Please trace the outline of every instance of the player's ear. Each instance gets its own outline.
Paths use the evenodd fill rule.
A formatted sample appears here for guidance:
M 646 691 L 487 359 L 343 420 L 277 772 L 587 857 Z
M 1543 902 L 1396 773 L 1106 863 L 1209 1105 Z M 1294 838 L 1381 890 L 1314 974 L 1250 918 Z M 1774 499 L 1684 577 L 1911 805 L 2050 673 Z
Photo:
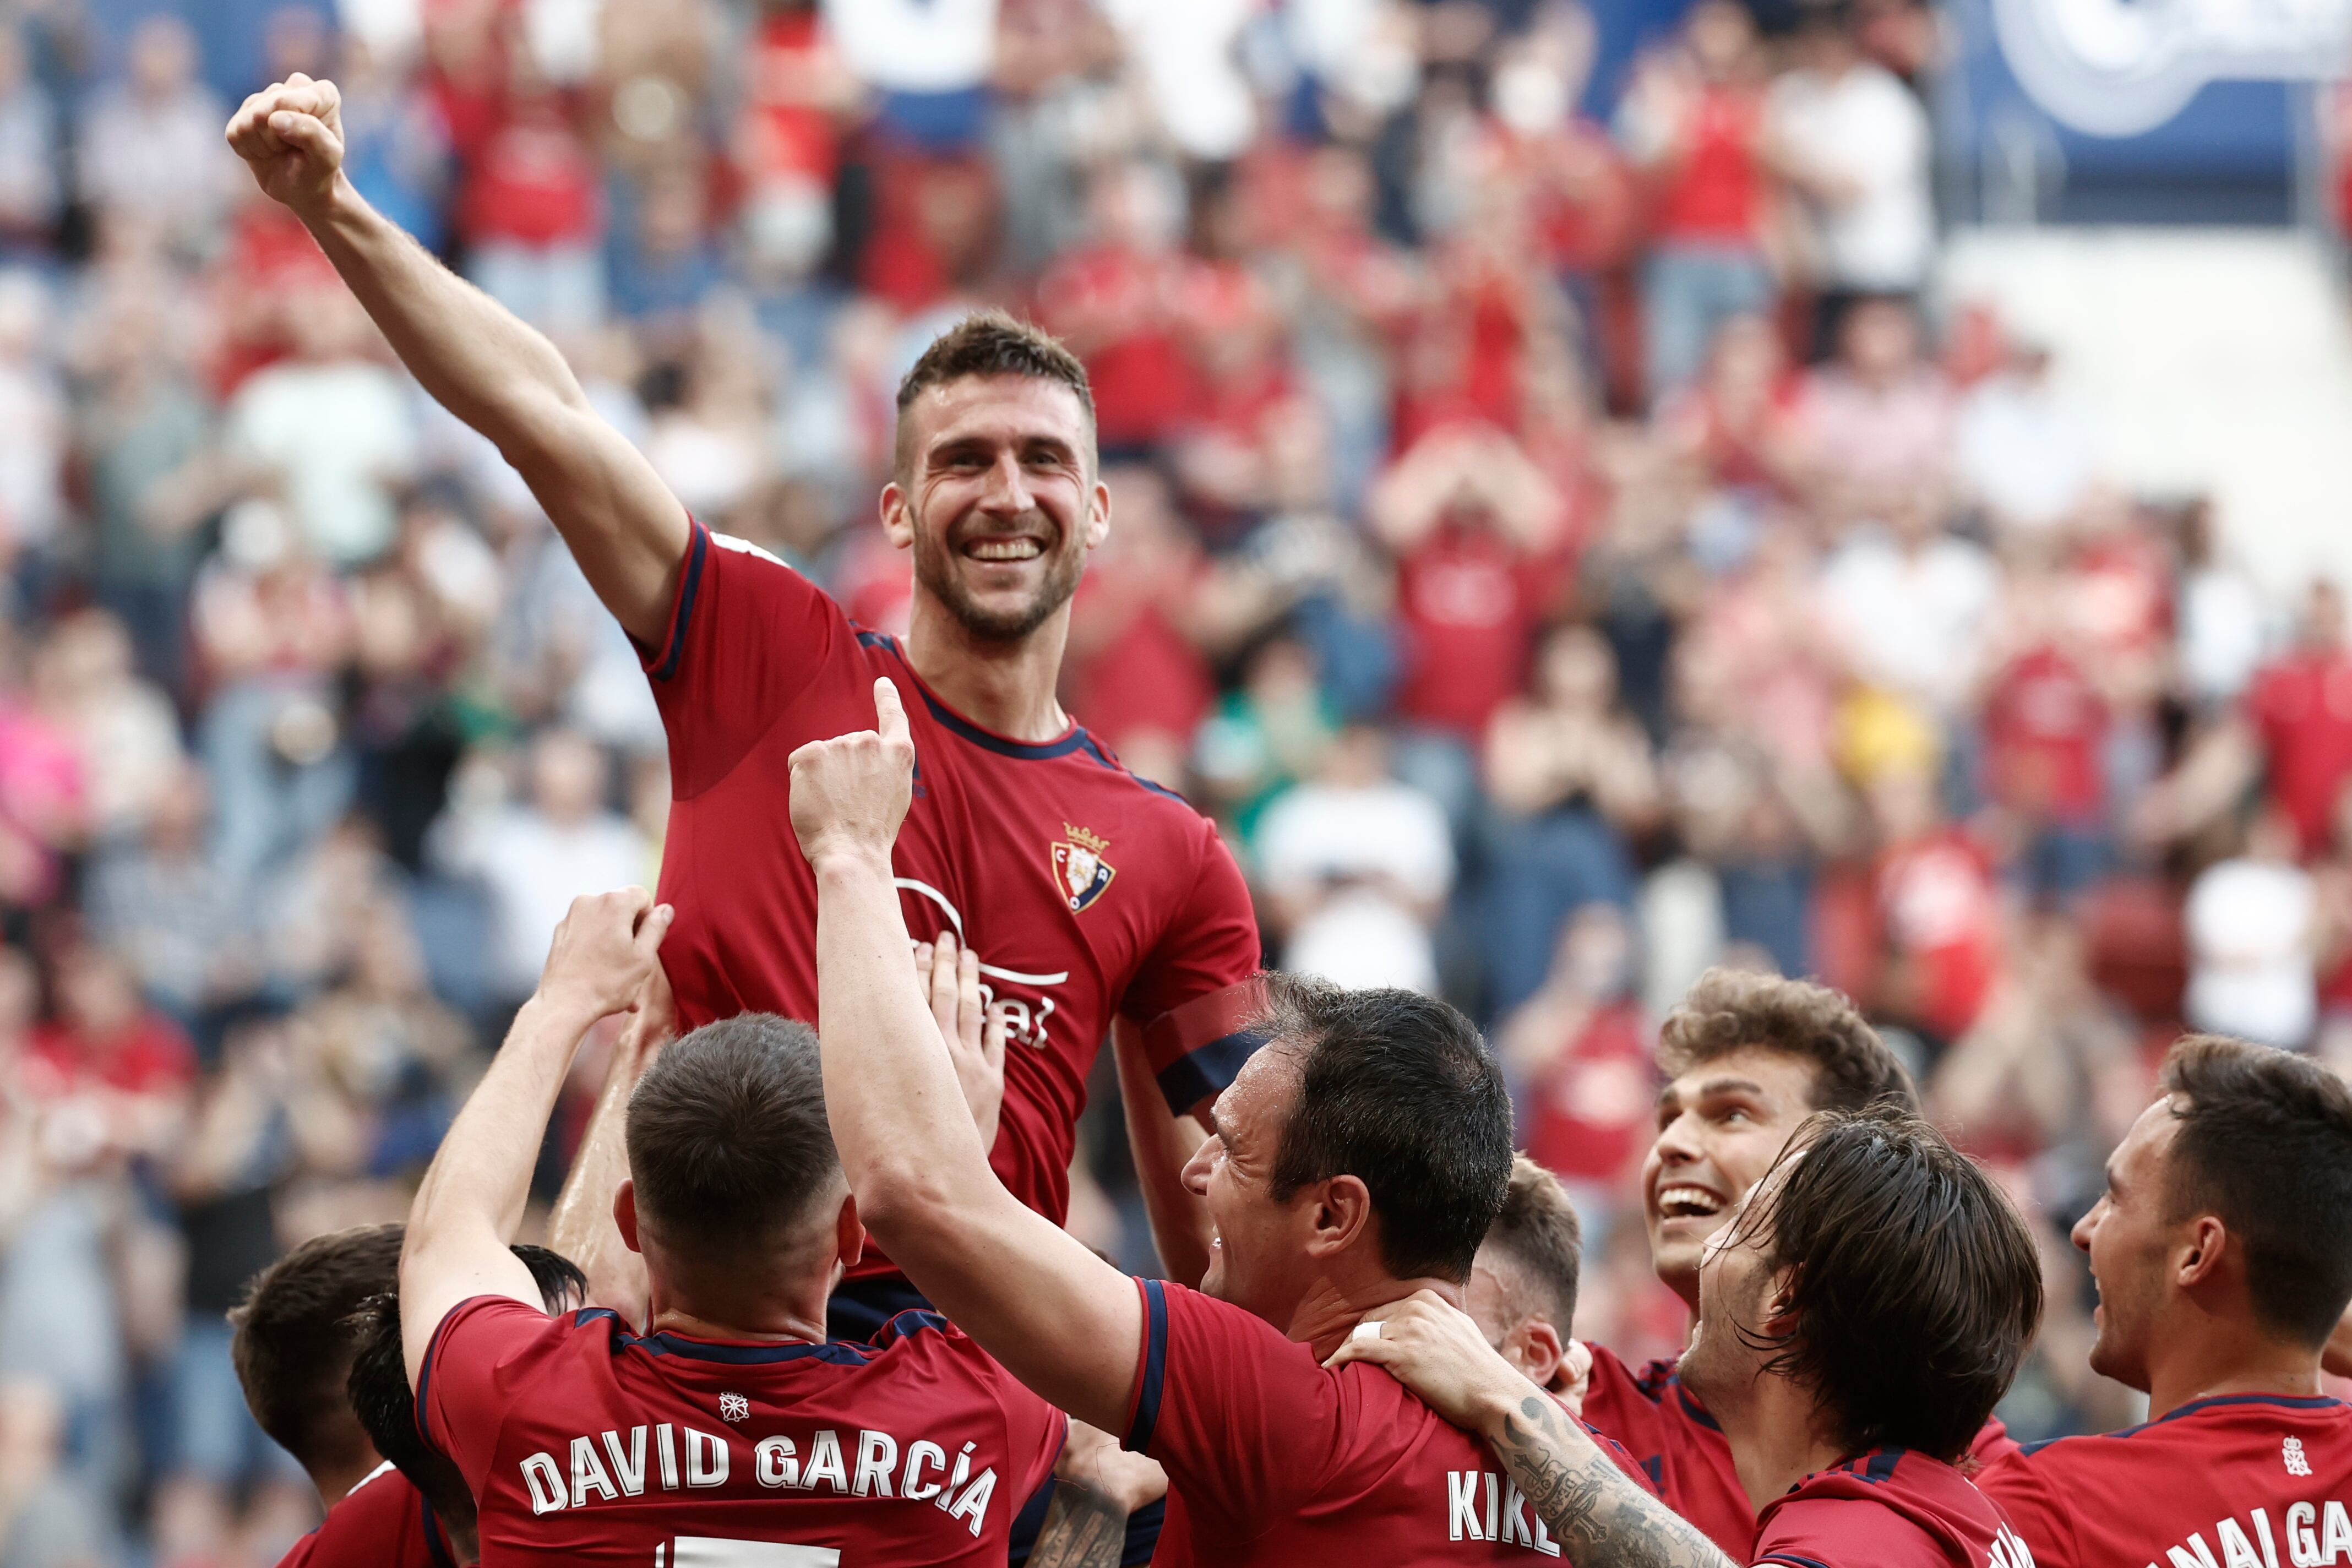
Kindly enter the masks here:
M 1320 1190 L 1310 1201 L 1311 1227 L 1307 1241 L 1307 1254 L 1318 1258 L 1334 1257 L 1361 1241 L 1373 1239 L 1374 1217 L 1368 1188 L 1360 1177 L 1344 1173 L 1319 1184 Z
M 633 1179 L 624 1178 L 615 1192 L 613 1202 L 613 1211 L 617 1230 L 625 1246 L 633 1252 L 641 1254 L 643 1250 L 639 1237 L 637 1214 L 635 1202 Z
M 2176 1283 L 2180 1289 L 2190 1289 L 2215 1279 L 2227 1246 L 2228 1233 L 2220 1216 L 2208 1214 L 2198 1216 L 2189 1227 L 2183 1250 L 2176 1254 Z
M 1105 542 L 1110 530 L 1112 515 L 1112 498 L 1107 484 L 1097 479 L 1092 487 L 1084 542 L 1088 549 L 1097 548 Z
M 913 542 L 915 523 L 909 499 L 904 488 L 894 479 L 884 486 L 879 501 L 880 517 L 887 535 L 895 549 L 908 549 Z
M 1530 1315 L 1513 1329 L 1504 1346 L 1507 1358 L 1514 1362 L 1527 1377 L 1540 1387 L 1549 1388 L 1559 1373 L 1565 1350 L 1559 1329 L 1547 1319 Z
M 854 1268 L 861 1259 L 866 1236 L 858 1214 L 854 1194 L 845 1193 L 835 1221 L 835 1238 L 836 1257 L 844 1269 Z

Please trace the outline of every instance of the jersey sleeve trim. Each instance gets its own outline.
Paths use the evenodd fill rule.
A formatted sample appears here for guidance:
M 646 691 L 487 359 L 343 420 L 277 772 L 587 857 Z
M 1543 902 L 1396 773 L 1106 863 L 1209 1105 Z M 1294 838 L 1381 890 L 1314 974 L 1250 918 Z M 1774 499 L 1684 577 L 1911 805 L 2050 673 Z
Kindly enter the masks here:
M 1129 1426 L 1122 1446 L 1130 1451 L 1147 1452 L 1156 1428 L 1164 1385 L 1168 1325 L 1165 1289 L 1160 1280 L 1138 1279 L 1146 1313 L 1146 1330 Z
M 482 1298 L 477 1296 L 466 1298 L 452 1305 L 432 1332 L 420 1364 L 414 1407 L 415 1419 L 419 1437 L 435 1452 L 446 1452 L 431 1432 L 430 1402 L 431 1382 L 436 1362 L 455 1320 L 469 1304 Z
M 1259 1026 L 1265 1006 L 1263 987 L 1253 978 L 1189 1000 L 1146 1026 L 1144 1037 L 1148 1060 L 1166 1064 L 1158 1068 L 1155 1078 L 1168 1108 L 1176 1114 L 1186 1113 L 1232 1083 L 1244 1063 L 1264 1041 Z
M 709 528 L 690 518 L 690 541 L 677 594 L 660 647 L 648 655 L 640 644 L 641 663 L 648 676 L 656 681 L 667 681 L 675 677 L 684 651 L 686 637 L 707 561 L 711 537 Z
M 1784 1551 L 1780 1551 L 1756 1559 L 1756 1568 L 1763 1568 L 1767 1564 L 1788 1565 L 1788 1568 L 1829 1568 L 1829 1565 L 1812 1558 Z

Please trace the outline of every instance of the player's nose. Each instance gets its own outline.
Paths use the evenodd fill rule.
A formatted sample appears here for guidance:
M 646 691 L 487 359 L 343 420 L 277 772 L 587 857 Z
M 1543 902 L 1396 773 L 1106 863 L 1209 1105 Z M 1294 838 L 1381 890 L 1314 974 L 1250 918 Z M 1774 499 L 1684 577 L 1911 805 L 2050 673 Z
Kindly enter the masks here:
M 1034 501 L 1017 453 L 1007 450 L 1000 453 L 989 469 L 982 499 L 982 507 L 993 512 L 1018 514 L 1031 510 Z

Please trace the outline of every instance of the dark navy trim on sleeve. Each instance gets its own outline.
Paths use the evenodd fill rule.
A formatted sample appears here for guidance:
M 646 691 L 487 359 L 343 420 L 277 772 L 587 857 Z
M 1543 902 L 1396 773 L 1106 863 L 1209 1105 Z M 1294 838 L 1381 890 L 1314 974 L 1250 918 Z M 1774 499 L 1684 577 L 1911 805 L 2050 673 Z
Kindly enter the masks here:
M 1230 1085 L 1252 1054 L 1264 1043 L 1264 1033 L 1254 1027 L 1234 1031 L 1210 1041 L 1181 1057 L 1156 1074 L 1156 1079 L 1170 1111 L 1181 1115 Z
M 425 1499 L 420 1491 L 418 1500 L 421 1511 L 421 1523 L 429 1555 L 436 1568 L 457 1568 L 438 1520 L 428 1500 Z
M 690 522 L 690 542 L 677 603 L 670 625 L 669 635 L 657 661 L 649 665 L 647 674 L 655 680 L 668 681 L 677 670 L 710 544 L 710 531 L 698 522 Z
M 1134 1414 L 1122 1445 L 1130 1451 L 1147 1452 L 1155 1430 L 1162 1395 L 1165 1373 L 1167 1330 L 1167 1309 L 1162 1281 L 1143 1279 L 1139 1282 L 1147 1313 L 1142 1370 Z
M 1780 1551 L 1757 1559 L 1758 1563 L 1774 1563 L 1790 1564 L 1796 1568 L 1827 1568 L 1826 1564 L 1811 1558 L 1783 1551 Z

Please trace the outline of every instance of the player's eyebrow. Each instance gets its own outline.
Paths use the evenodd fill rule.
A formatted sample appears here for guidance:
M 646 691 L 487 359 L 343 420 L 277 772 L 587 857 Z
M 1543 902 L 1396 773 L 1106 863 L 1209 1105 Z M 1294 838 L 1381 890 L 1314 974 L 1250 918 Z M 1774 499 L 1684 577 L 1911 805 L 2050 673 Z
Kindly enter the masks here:
M 1705 1099 L 1728 1094 L 1746 1093 L 1761 1098 L 1766 1092 L 1763 1086 L 1755 1080 L 1730 1077 L 1721 1077 L 1706 1080 L 1698 1087 L 1695 1098 Z

